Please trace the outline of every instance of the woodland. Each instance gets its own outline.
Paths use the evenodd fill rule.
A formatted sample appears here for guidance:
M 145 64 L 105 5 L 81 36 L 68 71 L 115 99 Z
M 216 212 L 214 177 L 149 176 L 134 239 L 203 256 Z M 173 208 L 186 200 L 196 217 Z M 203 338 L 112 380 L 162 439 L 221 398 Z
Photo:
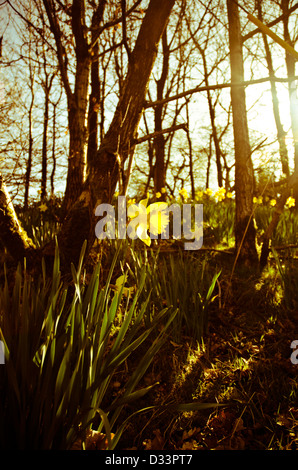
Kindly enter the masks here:
M 0 450 L 31 450 L 122 451 L 272 451 L 298 450 L 298 77 L 295 70 L 298 59 L 298 3 L 292 0 L 0 0 Z M 125 205 L 124 218 L 118 216 Z M 191 245 L 198 235 L 199 245 Z

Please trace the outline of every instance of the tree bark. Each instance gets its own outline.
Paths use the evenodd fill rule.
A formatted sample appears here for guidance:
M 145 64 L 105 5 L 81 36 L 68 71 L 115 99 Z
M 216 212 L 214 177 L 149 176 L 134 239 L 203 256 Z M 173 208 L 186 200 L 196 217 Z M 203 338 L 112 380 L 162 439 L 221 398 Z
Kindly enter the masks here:
M 28 119 L 29 131 L 28 140 L 29 138 L 28 159 L 26 164 L 25 185 L 24 204 L 24 208 L 27 209 L 29 204 L 29 197 L 30 181 L 32 168 L 33 152 L 33 134 L 32 130 L 33 126 L 33 109 L 35 96 L 34 93 L 34 72 L 30 60 L 29 65 L 29 73 L 30 85 L 31 99 L 29 108 Z
M 72 0 L 72 31 L 74 36 L 75 42 L 76 68 L 74 90 L 72 91 L 69 80 L 68 73 L 68 63 L 67 54 L 62 39 L 63 35 L 61 29 L 57 16 L 55 4 L 47 0 L 42 0 L 48 17 L 51 30 L 55 39 L 57 58 L 62 81 L 66 93 L 68 109 L 69 148 L 68 165 L 68 169 L 64 202 L 64 212 L 66 213 L 79 196 L 82 190 L 85 177 L 87 152 L 87 113 L 88 95 L 91 61 L 91 51 L 89 47 L 87 36 L 87 29 L 85 23 L 85 2 L 81 0 Z M 103 9 L 106 2 L 101 2 L 102 6 Z
M 285 136 L 286 138 L 286 133 L 283 128 L 280 116 L 279 107 L 279 103 L 276 85 L 275 78 L 272 56 L 269 46 L 268 41 L 266 34 L 262 33 L 268 70 L 269 73 L 271 90 L 273 112 L 276 126 L 278 143 L 279 143 L 279 150 L 282 168 L 282 170 L 286 177 L 289 177 L 290 173 L 289 167 L 287 146 Z M 258 0 L 258 16 L 261 21 L 263 21 L 262 8 L 261 4 L 261 0 Z
M 233 0 L 227 0 L 229 28 L 230 61 L 231 69 L 231 83 L 238 84 L 231 87 L 231 96 L 233 120 L 234 141 L 235 149 L 235 182 L 236 204 L 235 234 L 236 250 L 239 255 L 238 259 L 246 264 L 252 265 L 257 263 L 258 259 L 255 242 L 255 231 L 252 214 L 253 214 L 253 168 L 251 156 L 246 109 L 246 100 L 244 86 L 238 85 L 244 82 L 244 72 L 240 22 L 238 6 Z
M 0 172 L 0 231 L 1 241 L 13 258 L 17 261 L 19 261 L 26 257 L 30 260 L 34 257 L 35 247 L 33 243 L 27 235 L 25 231 L 21 226 L 19 222 L 2 176 Z
M 154 138 L 155 159 L 154 176 L 154 190 L 155 194 L 159 192 L 161 195 L 160 201 L 164 199 L 164 194 L 161 193 L 161 189 L 165 187 L 165 183 L 166 179 L 165 174 L 165 139 L 164 134 L 160 133 Z M 157 96 L 157 100 L 162 100 L 169 68 L 169 47 L 167 41 L 167 32 L 165 28 L 162 38 L 163 62 L 161 76 L 156 82 Z M 162 131 L 163 114 L 164 105 L 159 105 L 154 108 L 155 132 L 159 132 Z
M 294 142 L 294 167 L 296 174 L 298 171 L 298 105 L 297 90 L 295 80 L 295 58 L 290 54 L 286 52 L 285 58 L 289 85 L 288 86 L 289 91 L 290 109 L 290 113 L 292 133 Z M 289 29 L 289 0 L 282 0 L 281 5 L 283 16 L 284 35 L 284 39 L 290 46 L 294 47 L 293 41 L 291 39 Z M 298 200 L 298 188 L 296 185 L 293 189 L 293 195 L 297 202 Z

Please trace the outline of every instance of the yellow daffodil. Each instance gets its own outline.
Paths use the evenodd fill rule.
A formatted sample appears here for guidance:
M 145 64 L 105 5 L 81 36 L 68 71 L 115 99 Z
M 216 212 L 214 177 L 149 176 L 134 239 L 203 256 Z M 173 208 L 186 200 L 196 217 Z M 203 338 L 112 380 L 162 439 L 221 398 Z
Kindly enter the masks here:
M 230 199 L 234 196 L 233 195 L 231 192 L 227 192 L 226 197 Z
M 162 234 L 167 226 L 169 222 L 169 217 L 167 209 L 167 203 L 163 202 L 157 202 L 152 204 L 147 207 L 148 199 L 142 201 L 138 204 L 134 204 L 128 207 L 128 216 L 133 219 L 138 218 L 135 232 L 139 239 L 143 241 L 147 246 L 151 246 L 151 239 L 148 234 L 148 228 L 150 231 L 153 235 Z
M 213 195 L 213 191 L 209 188 L 208 188 L 203 192 L 208 196 L 212 196 Z
M 154 203 L 148 206 L 147 213 L 150 215 L 149 220 L 148 228 L 150 228 L 150 232 L 155 235 L 163 233 L 168 225 L 169 221 L 169 215 L 167 209 L 167 203 L 163 202 L 157 202 L 159 203 Z
M 220 202 L 221 201 L 225 198 L 225 194 L 226 192 L 225 188 L 221 187 L 222 188 L 219 188 L 217 192 L 215 194 L 216 199 Z
M 286 202 L 286 204 L 290 209 L 290 207 L 294 207 L 295 205 L 295 199 L 293 197 L 289 197 Z
M 270 206 L 274 207 L 276 204 L 276 200 L 275 199 L 271 199 L 269 205 L 270 203 Z
M 161 188 L 161 192 L 162 194 L 166 193 L 166 188 L 162 187 L 164 188 Z
M 253 197 L 253 203 L 256 204 L 262 204 L 263 200 L 262 196 L 257 196 L 259 197 L 254 196 L 256 197 Z
M 42 212 L 46 212 L 44 211 L 48 210 L 48 208 L 46 204 L 42 204 L 39 206 L 39 210 Z
M 182 188 L 179 192 L 179 194 L 184 198 L 182 199 L 187 199 L 188 195 L 187 190 L 184 188 Z
M 204 191 L 198 190 L 196 193 L 197 198 L 202 198 L 204 193 L 202 192 Z
M 156 194 L 156 198 L 159 199 L 161 196 L 161 192 L 157 192 Z

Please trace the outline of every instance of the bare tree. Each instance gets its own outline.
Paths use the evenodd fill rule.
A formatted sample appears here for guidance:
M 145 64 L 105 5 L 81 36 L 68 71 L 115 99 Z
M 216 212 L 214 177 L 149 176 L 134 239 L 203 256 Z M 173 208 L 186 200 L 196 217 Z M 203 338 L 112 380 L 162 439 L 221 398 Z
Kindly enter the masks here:
M 253 221 L 253 195 L 254 179 L 246 111 L 246 100 L 244 87 L 240 84 L 244 82 L 243 58 L 240 20 L 238 6 L 233 0 L 227 0 L 228 17 L 229 25 L 229 39 L 231 71 L 231 97 L 233 120 L 235 155 L 235 178 L 236 208 L 235 229 L 236 249 L 239 254 L 239 259 L 250 264 L 256 264 L 258 259 L 255 242 L 255 229 Z
M 62 259 L 68 269 L 70 262 L 76 263 L 79 257 L 83 242 L 87 239 L 89 249 L 93 244 L 95 237 L 95 206 L 101 202 L 110 202 L 118 180 L 119 170 L 119 160 L 125 162 L 129 154 L 135 145 L 137 131 L 143 110 L 148 83 L 157 54 L 159 42 L 175 2 L 175 0 L 166 0 L 161 3 L 159 0 L 151 0 L 142 21 L 134 47 L 131 52 L 122 92 L 109 128 L 96 154 L 91 157 L 87 175 L 83 188 L 77 199 L 68 212 L 58 238 Z M 20 229 L 17 218 L 12 210 L 8 212 L 9 204 L 9 196 L 1 178 L 0 211 L 0 235 L 11 254 L 19 259 L 33 251 L 32 243 Z M 52 26 L 53 30 L 57 36 L 56 45 L 61 47 L 60 28 L 57 29 L 57 11 L 53 9 L 54 5 L 48 0 L 44 0 Z M 78 15 L 73 26 L 76 31 L 76 40 L 79 41 L 80 34 L 85 32 L 82 24 L 77 24 L 83 13 L 77 0 L 72 4 L 79 8 Z M 87 74 L 87 66 L 85 62 L 84 49 L 86 45 L 86 37 L 81 38 L 83 44 L 76 46 L 83 55 L 82 62 L 83 72 Z M 65 60 L 62 47 L 58 56 L 61 63 L 62 76 L 65 70 Z M 85 102 L 84 79 L 76 97 L 80 96 Z M 53 253 L 50 246 L 44 249 L 43 254 Z M 9 243 L 9 234 L 13 230 L 14 240 Z M 13 249 L 16 243 L 21 247 L 18 251 Z M 85 104 L 80 102 L 80 109 L 86 109 Z M 66 75 L 64 84 L 69 85 Z M 75 112 L 74 108 L 69 112 Z M 82 79 L 77 77 L 78 81 Z
M 267 35 L 262 32 L 263 43 L 264 41 L 265 54 L 270 80 L 271 91 L 273 112 L 276 126 L 278 143 L 279 143 L 279 150 L 282 168 L 283 173 L 288 177 L 290 173 L 289 167 L 288 152 L 286 142 L 286 133 L 283 128 L 280 115 L 279 106 L 279 102 L 277 90 L 276 83 L 274 79 L 275 75 L 272 56 L 268 41 Z M 258 14 L 259 19 L 263 22 L 262 1 L 258 0 L 257 4 Z

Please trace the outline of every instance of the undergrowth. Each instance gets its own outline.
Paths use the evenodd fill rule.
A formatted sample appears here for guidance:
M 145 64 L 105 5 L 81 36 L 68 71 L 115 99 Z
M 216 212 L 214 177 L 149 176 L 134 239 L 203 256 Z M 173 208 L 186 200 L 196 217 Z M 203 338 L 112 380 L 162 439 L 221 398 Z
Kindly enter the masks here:
M 177 241 L 158 240 L 149 248 L 137 240 L 96 242 L 86 263 L 72 267 L 72 279 L 64 281 L 60 273 L 58 249 L 52 273 L 48 273 L 43 262 L 39 276 L 32 277 L 25 264 L 16 269 L 2 268 L 0 292 L 0 336 L 5 345 L 6 364 L 1 366 L 0 405 L 0 448 L 68 449 L 72 448 L 173 450 L 226 449 L 294 449 L 298 448 L 297 365 L 290 362 L 292 340 L 298 339 L 298 269 L 295 246 L 297 234 L 295 213 L 287 208 L 274 234 L 272 251 L 266 270 L 253 272 L 234 265 L 232 220 L 234 208 L 233 200 L 220 203 L 210 200 L 203 212 L 207 236 L 202 249 L 194 253 L 185 252 Z M 31 227 L 31 234 L 38 247 L 55 238 L 60 222 L 45 210 L 41 215 L 36 206 L 26 213 L 20 212 L 24 226 Z M 273 207 L 263 204 L 256 207 L 257 236 L 261 237 L 269 223 Z

